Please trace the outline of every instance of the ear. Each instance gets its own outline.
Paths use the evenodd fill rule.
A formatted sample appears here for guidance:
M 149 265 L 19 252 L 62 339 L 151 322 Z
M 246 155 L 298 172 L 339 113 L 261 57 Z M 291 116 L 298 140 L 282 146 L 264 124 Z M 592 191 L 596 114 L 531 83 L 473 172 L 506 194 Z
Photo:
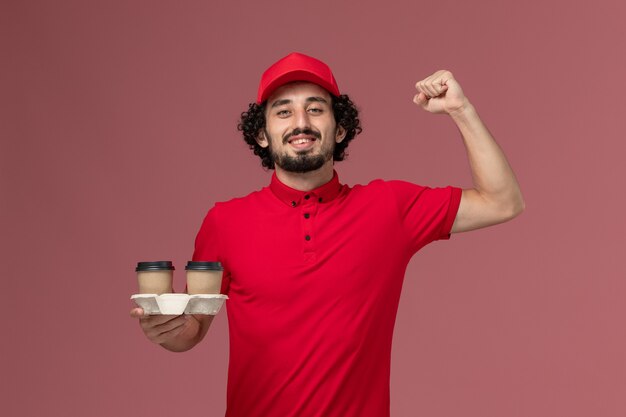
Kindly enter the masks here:
M 256 138 L 257 143 L 263 148 L 267 148 L 269 144 L 264 129 L 260 129 L 259 133 Z
M 336 130 L 336 134 L 335 139 L 336 143 L 339 143 L 343 141 L 347 133 L 346 129 L 341 126 L 342 125 L 338 125 Z

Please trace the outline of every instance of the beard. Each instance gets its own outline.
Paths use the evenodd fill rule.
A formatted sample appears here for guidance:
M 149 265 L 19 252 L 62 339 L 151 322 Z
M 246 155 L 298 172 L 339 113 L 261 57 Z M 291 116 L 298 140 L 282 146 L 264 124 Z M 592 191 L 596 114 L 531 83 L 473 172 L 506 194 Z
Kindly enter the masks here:
M 305 173 L 319 169 L 327 162 L 333 158 L 334 150 L 334 142 L 327 148 L 322 148 L 319 154 L 313 154 L 313 150 L 309 150 L 296 152 L 296 156 L 291 156 L 286 152 L 280 153 L 271 146 L 273 140 L 269 139 L 269 152 L 272 162 L 285 171 L 297 173 Z M 297 128 L 293 133 L 285 138 L 283 143 L 288 143 L 289 136 L 300 134 L 312 134 L 316 136 L 316 140 L 320 140 L 320 135 L 315 132 L 307 130 L 300 131 Z M 266 130 L 266 135 L 269 136 Z

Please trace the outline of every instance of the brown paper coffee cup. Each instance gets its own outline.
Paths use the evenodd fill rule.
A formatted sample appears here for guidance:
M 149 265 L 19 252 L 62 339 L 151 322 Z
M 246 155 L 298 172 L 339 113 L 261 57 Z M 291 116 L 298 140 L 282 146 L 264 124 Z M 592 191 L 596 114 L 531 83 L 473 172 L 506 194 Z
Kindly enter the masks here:
M 136 269 L 139 289 L 139 294 L 157 294 L 172 293 L 173 274 L 174 268 L 171 261 L 153 261 L 149 262 L 138 262 Z
M 220 262 L 189 261 L 186 266 L 187 292 L 189 294 L 219 294 L 221 290 L 221 286 L 223 270 Z

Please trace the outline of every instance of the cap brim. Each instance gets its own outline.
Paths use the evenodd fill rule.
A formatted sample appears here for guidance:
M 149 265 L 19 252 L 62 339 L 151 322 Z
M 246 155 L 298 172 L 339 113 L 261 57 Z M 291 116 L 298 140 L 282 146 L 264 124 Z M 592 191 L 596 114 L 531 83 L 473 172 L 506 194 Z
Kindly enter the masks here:
M 318 85 L 327 90 L 331 94 L 335 96 L 339 96 L 339 91 L 331 84 L 322 78 L 310 72 L 302 70 L 297 70 L 293 71 L 290 71 L 283 74 L 274 79 L 268 86 L 264 88 L 262 94 L 257 98 L 257 103 L 260 104 L 269 98 L 275 90 L 282 86 L 291 82 L 302 81 L 310 82 Z

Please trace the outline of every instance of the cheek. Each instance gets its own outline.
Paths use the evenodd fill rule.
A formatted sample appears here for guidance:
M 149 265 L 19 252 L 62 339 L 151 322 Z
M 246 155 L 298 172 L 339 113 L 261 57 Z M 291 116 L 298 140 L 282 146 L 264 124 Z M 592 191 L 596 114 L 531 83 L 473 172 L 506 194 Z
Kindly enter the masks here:
M 273 123 L 271 127 L 271 128 L 266 127 L 267 130 L 275 141 L 282 141 L 282 138 L 290 131 L 289 126 L 284 123 Z
M 282 137 L 280 134 L 274 133 L 270 142 L 270 146 L 273 150 L 282 152 L 286 146 L 283 142 Z

